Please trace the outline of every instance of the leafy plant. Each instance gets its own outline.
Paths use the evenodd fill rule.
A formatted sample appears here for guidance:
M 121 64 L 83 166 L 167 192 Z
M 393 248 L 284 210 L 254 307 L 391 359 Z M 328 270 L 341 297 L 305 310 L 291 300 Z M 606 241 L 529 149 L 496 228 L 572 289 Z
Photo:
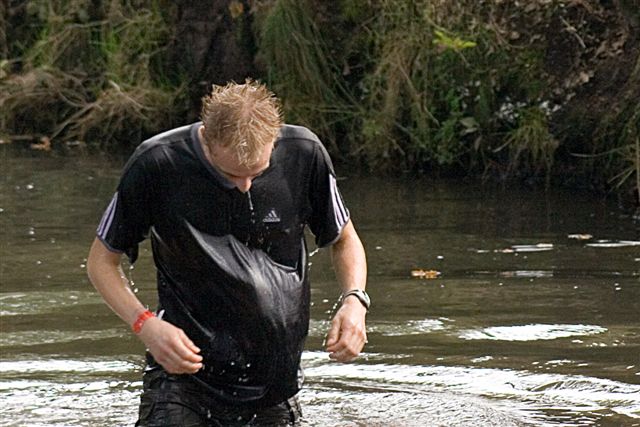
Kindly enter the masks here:
M 506 148 L 509 153 L 508 173 L 512 175 L 518 172 L 532 171 L 537 172 L 544 171 L 548 182 L 554 159 L 554 155 L 559 144 L 557 140 L 549 131 L 546 114 L 538 107 L 528 107 L 519 112 L 518 126 L 509 132 L 504 144 L 497 148 L 494 152 L 498 152 Z

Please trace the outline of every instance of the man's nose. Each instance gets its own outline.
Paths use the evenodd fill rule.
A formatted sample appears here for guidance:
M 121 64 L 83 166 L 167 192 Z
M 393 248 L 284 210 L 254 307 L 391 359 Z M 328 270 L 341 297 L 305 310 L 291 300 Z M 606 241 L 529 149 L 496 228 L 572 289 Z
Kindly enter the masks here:
M 253 181 L 249 178 L 240 178 L 235 180 L 236 188 L 237 186 L 238 190 L 244 193 L 248 192 L 251 187 Z

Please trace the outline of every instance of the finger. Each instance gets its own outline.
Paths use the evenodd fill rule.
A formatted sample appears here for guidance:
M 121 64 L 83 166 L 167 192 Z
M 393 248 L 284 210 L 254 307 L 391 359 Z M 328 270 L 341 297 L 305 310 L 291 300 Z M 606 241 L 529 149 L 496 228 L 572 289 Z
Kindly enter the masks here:
M 180 373 L 185 373 L 192 374 L 198 372 L 203 367 L 202 363 L 194 363 L 183 361 L 180 366 Z
M 163 362 L 165 363 L 161 363 L 166 370 L 171 373 L 181 374 L 184 373 L 194 373 L 201 369 L 203 365 L 201 362 L 193 362 L 189 360 L 182 357 L 182 355 L 177 352 L 173 352 L 168 356 L 170 357 Z
M 325 345 L 329 352 L 329 347 L 333 346 L 339 341 L 340 333 L 340 326 L 341 322 L 337 319 L 335 317 L 331 324 L 331 326 L 326 336 Z
M 332 353 L 328 356 L 333 360 L 343 363 L 353 361 L 357 356 L 357 354 L 354 354 L 347 349 L 345 347 L 345 349 Z
M 183 331 L 179 331 L 181 332 L 179 336 L 180 340 L 180 344 L 183 351 L 182 355 L 186 359 L 192 362 L 199 362 L 202 360 L 202 356 L 199 356 L 200 350 L 187 336 Z
M 178 337 L 178 339 L 173 348 L 174 351 L 178 358 L 180 362 L 184 361 L 193 363 L 197 363 L 202 361 L 202 356 L 194 352 L 184 341 L 182 337 Z
M 183 342 L 192 352 L 196 353 L 200 353 L 200 348 L 196 346 L 186 334 L 181 329 L 181 337 Z
M 340 351 L 346 347 L 347 347 L 353 336 L 353 331 L 349 329 L 345 330 L 339 330 L 339 339 L 331 345 L 327 345 L 327 351 L 333 352 Z
M 331 345 L 326 346 L 328 351 L 339 351 L 340 349 L 348 346 L 360 349 L 362 344 L 366 341 L 366 332 L 364 326 L 359 324 L 354 324 L 350 322 L 342 322 L 340 331 L 339 332 L 339 340 Z
M 330 357 L 331 359 L 343 362 L 352 360 L 358 356 L 364 347 L 366 340 L 366 335 L 358 331 L 350 330 L 343 333 L 339 342 L 335 345 L 328 349 L 330 352 Z
M 162 345 L 159 349 L 158 354 L 154 355 L 156 359 L 168 372 L 177 373 L 194 372 L 201 368 L 202 356 L 195 353 L 183 342 L 182 335 L 179 330 L 174 336 L 167 340 L 165 345 Z

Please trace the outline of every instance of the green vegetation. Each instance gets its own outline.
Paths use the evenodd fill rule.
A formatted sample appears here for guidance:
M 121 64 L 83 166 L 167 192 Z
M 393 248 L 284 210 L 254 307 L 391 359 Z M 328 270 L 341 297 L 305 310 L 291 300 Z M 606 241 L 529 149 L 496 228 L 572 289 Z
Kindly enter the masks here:
M 1 134 L 38 137 L 44 136 L 54 141 L 85 141 L 107 148 L 113 145 L 129 145 L 137 143 L 140 138 L 165 126 L 175 109 L 173 105 L 178 89 L 165 83 L 153 63 L 162 52 L 168 38 L 167 24 L 160 13 L 161 5 L 151 1 L 146 7 L 137 7 L 126 2 L 111 2 L 104 4 L 102 9 L 92 10 L 96 2 L 77 0 L 23 2 L 24 23 L 13 31 L 22 35 L 23 40 L 16 40 L 11 50 L 21 53 L 15 57 L 4 60 L 0 94 L 0 114 Z
M 403 171 L 450 174 L 488 178 L 540 180 L 548 185 L 563 181 L 623 193 L 640 190 L 639 130 L 640 114 L 640 32 L 638 11 L 626 2 L 564 1 L 494 2 L 429 0 L 342 0 L 328 4 L 315 0 L 237 0 L 211 2 L 225 12 L 219 16 L 256 64 L 256 77 L 265 80 L 282 99 L 288 121 L 309 126 L 325 141 L 335 158 L 367 170 L 395 173 Z M 21 0 L 0 9 L 0 140 L 50 138 L 54 148 L 68 141 L 78 141 L 107 150 L 115 146 L 129 148 L 147 136 L 197 116 L 195 105 L 206 89 L 201 81 L 218 82 L 218 76 L 183 75 L 188 68 L 174 60 L 184 54 L 171 51 L 180 14 L 175 3 L 161 0 L 116 0 L 108 2 L 90 0 Z M 239 82 L 247 76 L 238 74 L 232 78 Z

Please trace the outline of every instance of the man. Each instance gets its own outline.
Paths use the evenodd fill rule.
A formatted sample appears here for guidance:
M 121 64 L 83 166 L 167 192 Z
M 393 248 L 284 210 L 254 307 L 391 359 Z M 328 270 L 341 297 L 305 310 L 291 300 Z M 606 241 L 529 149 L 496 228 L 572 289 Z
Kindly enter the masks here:
M 317 137 L 305 128 L 282 123 L 278 100 L 262 85 L 248 79 L 245 83 L 213 87 L 212 93 L 203 99 L 202 122 L 168 131 L 142 143 L 127 163 L 116 192 L 102 218 L 87 261 L 90 280 L 114 312 L 130 325 L 148 349 L 138 426 L 227 425 L 295 425 L 301 413 L 295 396 L 301 386 L 300 358 L 308 328 L 310 299 L 304 230 L 307 225 L 314 234 L 318 247 L 330 246 L 333 265 L 342 291 L 342 304 L 334 316 L 325 343 L 331 358 L 344 363 L 355 358 L 366 343 L 365 316 L 370 302 L 365 292 L 366 276 L 365 253 L 337 187 L 330 159 Z M 138 243 L 150 235 L 157 272 L 159 304 L 156 314 L 147 310 L 132 292 L 119 264 L 124 253 L 135 263 Z

